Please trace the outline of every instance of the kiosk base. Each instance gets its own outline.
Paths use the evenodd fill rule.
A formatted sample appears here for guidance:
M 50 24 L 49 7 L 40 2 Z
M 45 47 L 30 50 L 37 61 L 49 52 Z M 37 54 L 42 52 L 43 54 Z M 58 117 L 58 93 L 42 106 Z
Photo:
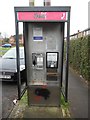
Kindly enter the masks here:
M 28 101 L 29 106 L 33 106 L 31 105 L 36 106 L 48 106 L 46 107 L 51 106 L 60 106 L 60 89 L 59 85 L 55 86 L 54 85 L 52 86 L 46 85 L 48 86 L 41 86 L 39 85 L 33 86 L 34 85 L 28 87 L 28 98 L 29 96 Z

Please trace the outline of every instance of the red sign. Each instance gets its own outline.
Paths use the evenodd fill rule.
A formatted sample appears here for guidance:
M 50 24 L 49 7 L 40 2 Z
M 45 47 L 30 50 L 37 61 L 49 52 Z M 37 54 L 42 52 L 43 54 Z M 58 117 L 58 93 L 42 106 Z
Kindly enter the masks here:
M 17 15 L 17 19 L 20 21 L 62 21 L 67 20 L 66 16 L 66 12 L 18 12 Z

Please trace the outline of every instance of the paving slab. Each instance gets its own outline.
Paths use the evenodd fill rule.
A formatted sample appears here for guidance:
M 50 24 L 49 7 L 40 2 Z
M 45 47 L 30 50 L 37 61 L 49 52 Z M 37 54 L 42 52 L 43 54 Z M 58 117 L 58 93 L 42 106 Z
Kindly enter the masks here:
M 61 112 L 61 107 L 41 107 L 31 106 L 32 107 L 27 106 L 23 105 L 25 104 L 21 105 L 18 103 L 17 104 L 13 110 L 10 116 L 8 117 L 11 118 L 63 118 L 62 111 Z
M 62 113 L 60 108 L 56 107 L 27 107 L 29 108 L 25 110 L 24 118 L 61 118 L 62 117 Z

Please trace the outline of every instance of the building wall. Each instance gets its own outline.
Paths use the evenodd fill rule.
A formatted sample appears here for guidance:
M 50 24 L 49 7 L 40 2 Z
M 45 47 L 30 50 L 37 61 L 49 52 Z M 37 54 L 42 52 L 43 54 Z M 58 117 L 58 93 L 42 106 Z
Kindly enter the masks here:
M 13 37 L 12 35 L 9 39 L 9 43 L 13 45 L 17 44 L 16 43 L 15 34 Z M 23 35 L 19 35 L 19 44 L 23 45 L 24 41 L 23 39 Z

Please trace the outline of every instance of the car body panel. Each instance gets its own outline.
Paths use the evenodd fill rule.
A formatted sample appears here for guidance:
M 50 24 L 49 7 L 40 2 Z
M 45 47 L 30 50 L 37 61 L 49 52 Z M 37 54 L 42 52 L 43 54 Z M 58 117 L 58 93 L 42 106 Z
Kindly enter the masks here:
M 0 69 L 0 79 L 2 79 L 2 81 L 10 81 L 8 80 L 12 81 L 16 81 L 17 79 L 17 65 L 16 52 L 16 48 L 11 48 L 11 49 L 6 52 L 2 57 L 1 59 L 0 57 L 0 64 L 1 62 Z M 20 47 L 20 52 L 22 55 L 23 53 L 22 58 L 20 54 L 21 59 L 20 57 L 20 71 L 22 75 L 23 73 L 23 75 L 20 76 L 23 77 L 24 73 L 25 73 L 25 68 L 24 53 L 24 48 L 22 47 Z M 22 70 L 21 67 L 21 66 L 24 66 Z M 10 50 L 12 51 L 13 49 L 13 52 L 10 52 Z M 8 53 L 13 53 L 9 55 Z M 22 50 L 22 53 L 21 52 Z
M 3 44 L 2 47 L 12 47 L 12 45 L 10 44 Z

